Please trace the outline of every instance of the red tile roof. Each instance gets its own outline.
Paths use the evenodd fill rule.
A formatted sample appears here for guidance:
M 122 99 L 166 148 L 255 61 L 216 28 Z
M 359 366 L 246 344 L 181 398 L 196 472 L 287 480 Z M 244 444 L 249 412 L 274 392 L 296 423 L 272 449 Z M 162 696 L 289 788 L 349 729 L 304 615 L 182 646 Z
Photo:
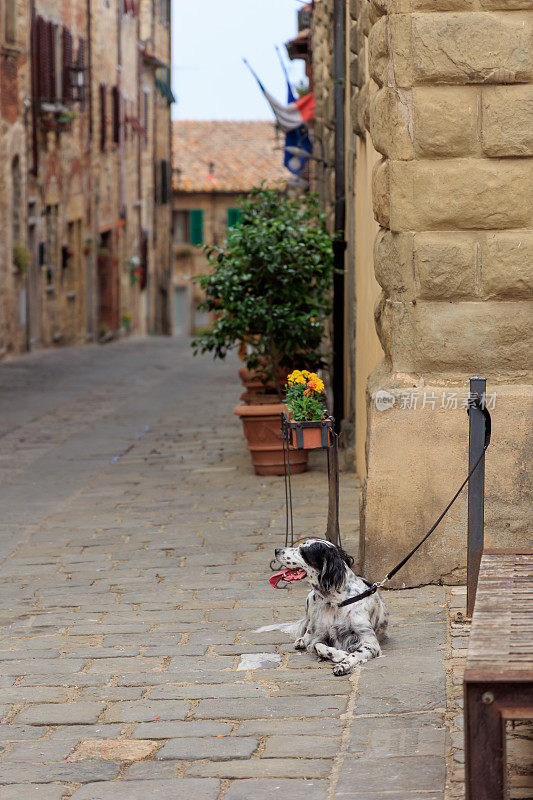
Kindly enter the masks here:
M 274 186 L 286 181 L 290 174 L 283 165 L 283 150 L 273 148 L 283 146 L 284 136 L 277 137 L 274 123 L 267 121 L 188 121 L 177 120 L 173 122 L 173 190 L 187 192 L 246 192 L 263 182 L 268 186 Z

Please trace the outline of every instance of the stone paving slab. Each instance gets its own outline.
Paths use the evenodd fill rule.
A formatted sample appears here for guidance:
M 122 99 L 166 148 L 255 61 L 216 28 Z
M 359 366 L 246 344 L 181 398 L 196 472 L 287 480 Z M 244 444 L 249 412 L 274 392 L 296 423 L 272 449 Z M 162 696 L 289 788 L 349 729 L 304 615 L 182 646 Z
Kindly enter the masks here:
M 301 584 L 275 593 L 268 583 L 270 558 L 284 536 L 283 481 L 254 475 L 238 421 L 231 413 L 241 391 L 236 376 L 238 361 L 194 360 L 187 345 L 175 340 L 149 339 L 38 353 L 0 365 L 0 507 L 0 800 L 25 797 L 49 800 L 149 800 L 160 798 L 207 800 L 336 800 L 342 798 L 375 797 L 382 778 L 389 787 L 397 774 L 397 791 L 430 800 L 443 799 L 445 678 L 443 660 L 447 651 L 445 590 L 441 587 L 386 593 L 392 623 L 383 656 L 348 677 L 334 678 L 330 664 L 293 650 L 291 641 L 280 631 L 257 633 L 261 625 L 300 618 L 307 589 Z M 293 477 L 296 532 L 323 535 L 327 508 L 326 466 L 322 453 L 310 454 L 310 472 Z M 341 524 L 346 548 L 357 556 L 359 490 L 353 474 L 341 475 Z M 238 670 L 243 654 L 267 653 L 272 663 L 266 668 Z M 144 740 L 152 743 L 143 756 L 140 749 Z

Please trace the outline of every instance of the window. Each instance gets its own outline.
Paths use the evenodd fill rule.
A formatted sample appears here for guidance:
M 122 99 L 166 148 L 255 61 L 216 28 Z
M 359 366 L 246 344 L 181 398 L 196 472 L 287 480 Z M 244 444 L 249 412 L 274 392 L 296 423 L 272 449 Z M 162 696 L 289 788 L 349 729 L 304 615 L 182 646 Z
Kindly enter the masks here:
M 85 106 L 87 97 L 86 74 L 87 69 L 86 64 L 86 43 L 83 38 L 79 38 L 77 59 L 74 73 L 73 90 L 73 95 L 74 99 L 80 102 L 83 108 Z
M 158 14 L 160 21 L 166 25 L 170 25 L 171 13 L 171 0 L 158 0 Z
M 161 162 L 161 204 L 168 204 L 169 200 L 169 175 L 170 171 L 169 166 L 169 162 L 163 159 Z
M 237 208 L 228 208 L 227 211 L 227 227 L 230 228 L 234 227 L 240 224 L 241 218 L 241 209 Z
M 200 245 L 204 243 L 203 218 L 203 210 L 198 209 L 189 211 L 189 240 L 191 244 Z
M 22 195 L 21 176 L 21 172 L 19 156 L 18 155 L 13 158 L 11 167 L 12 193 L 12 234 L 13 244 L 18 244 L 22 243 L 21 237 L 22 235 L 21 212 Z
M 189 211 L 175 211 L 173 217 L 173 224 L 174 240 L 175 244 L 188 243 L 189 241 Z
M 143 88 L 142 113 L 142 119 L 141 123 L 144 130 L 145 134 L 143 138 L 143 147 L 144 149 L 147 145 L 149 126 L 149 91 L 147 88 Z
M 107 135 L 106 124 L 106 84 L 100 84 L 99 87 L 100 113 L 100 150 L 105 152 L 106 146 Z
M 55 269 L 58 262 L 58 205 L 50 205 L 45 208 L 46 230 L 45 263 L 47 271 L 46 279 L 48 285 L 53 284 Z
M 5 11 L 5 43 L 16 43 L 16 0 L 7 0 Z
M 115 144 L 119 144 L 120 132 L 120 94 L 117 86 L 112 86 L 112 140 Z

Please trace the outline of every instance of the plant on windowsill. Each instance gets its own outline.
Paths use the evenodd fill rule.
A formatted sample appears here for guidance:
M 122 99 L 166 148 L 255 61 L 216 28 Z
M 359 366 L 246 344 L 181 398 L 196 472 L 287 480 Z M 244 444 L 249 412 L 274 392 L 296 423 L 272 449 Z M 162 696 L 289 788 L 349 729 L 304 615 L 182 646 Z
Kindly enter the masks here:
M 75 113 L 64 111 L 57 115 L 56 120 L 56 129 L 59 131 L 67 131 L 71 130 L 72 122 L 76 117 Z
M 13 264 L 17 273 L 21 275 L 25 275 L 30 265 L 31 257 L 30 252 L 26 246 L 16 242 L 13 246 Z
M 215 358 L 224 358 L 231 349 L 239 348 L 249 379 L 258 379 L 266 390 L 270 389 L 270 403 L 260 406 L 254 396 L 254 404 L 239 406 L 234 411 L 241 416 L 256 470 L 260 474 L 283 474 L 280 427 L 283 387 L 288 374 L 297 364 L 315 370 L 323 363 L 320 351 L 326 318 L 331 310 L 330 298 L 333 272 L 332 238 L 326 233 L 324 216 L 319 212 L 317 197 L 312 195 L 291 199 L 277 191 L 258 187 L 241 202 L 241 223 L 229 229 L 225 247 L 204 247 L 213 272 L 195 277 L 206 296 L 199 309 L 214 313 L 214 321 L 210 330 L 192 340 L 195 353 L 213 352 Z M 293 471 L 304 471 L 306 454 L 299 451 L 300 464 L 290 464 Z M 261 448 L 253 439 L 264 440 Z
M 141 261 L 140 257 L 137 255 L 132 255 L 129 260 L 130 281 L 130 285 L 134 286 L 140 282 L 142 276 Z
M 130 333 L 131 329 L 132 321 L 132 315 L 128 312 L 124 312 L 121 318 L 122 326 L 124 329 L 126 333 Z

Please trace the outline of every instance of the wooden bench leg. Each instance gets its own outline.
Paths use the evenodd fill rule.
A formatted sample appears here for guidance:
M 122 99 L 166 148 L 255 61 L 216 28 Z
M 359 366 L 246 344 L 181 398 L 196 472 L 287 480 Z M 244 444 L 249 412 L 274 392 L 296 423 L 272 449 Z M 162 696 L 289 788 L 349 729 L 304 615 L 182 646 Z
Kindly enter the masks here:
M 506 800 L 506 755 L 505 722 L 500 712 L 493 688 L 473 683 L 465 683 L 464 687 L 465 761 L 465 778 L 466 800 Z

